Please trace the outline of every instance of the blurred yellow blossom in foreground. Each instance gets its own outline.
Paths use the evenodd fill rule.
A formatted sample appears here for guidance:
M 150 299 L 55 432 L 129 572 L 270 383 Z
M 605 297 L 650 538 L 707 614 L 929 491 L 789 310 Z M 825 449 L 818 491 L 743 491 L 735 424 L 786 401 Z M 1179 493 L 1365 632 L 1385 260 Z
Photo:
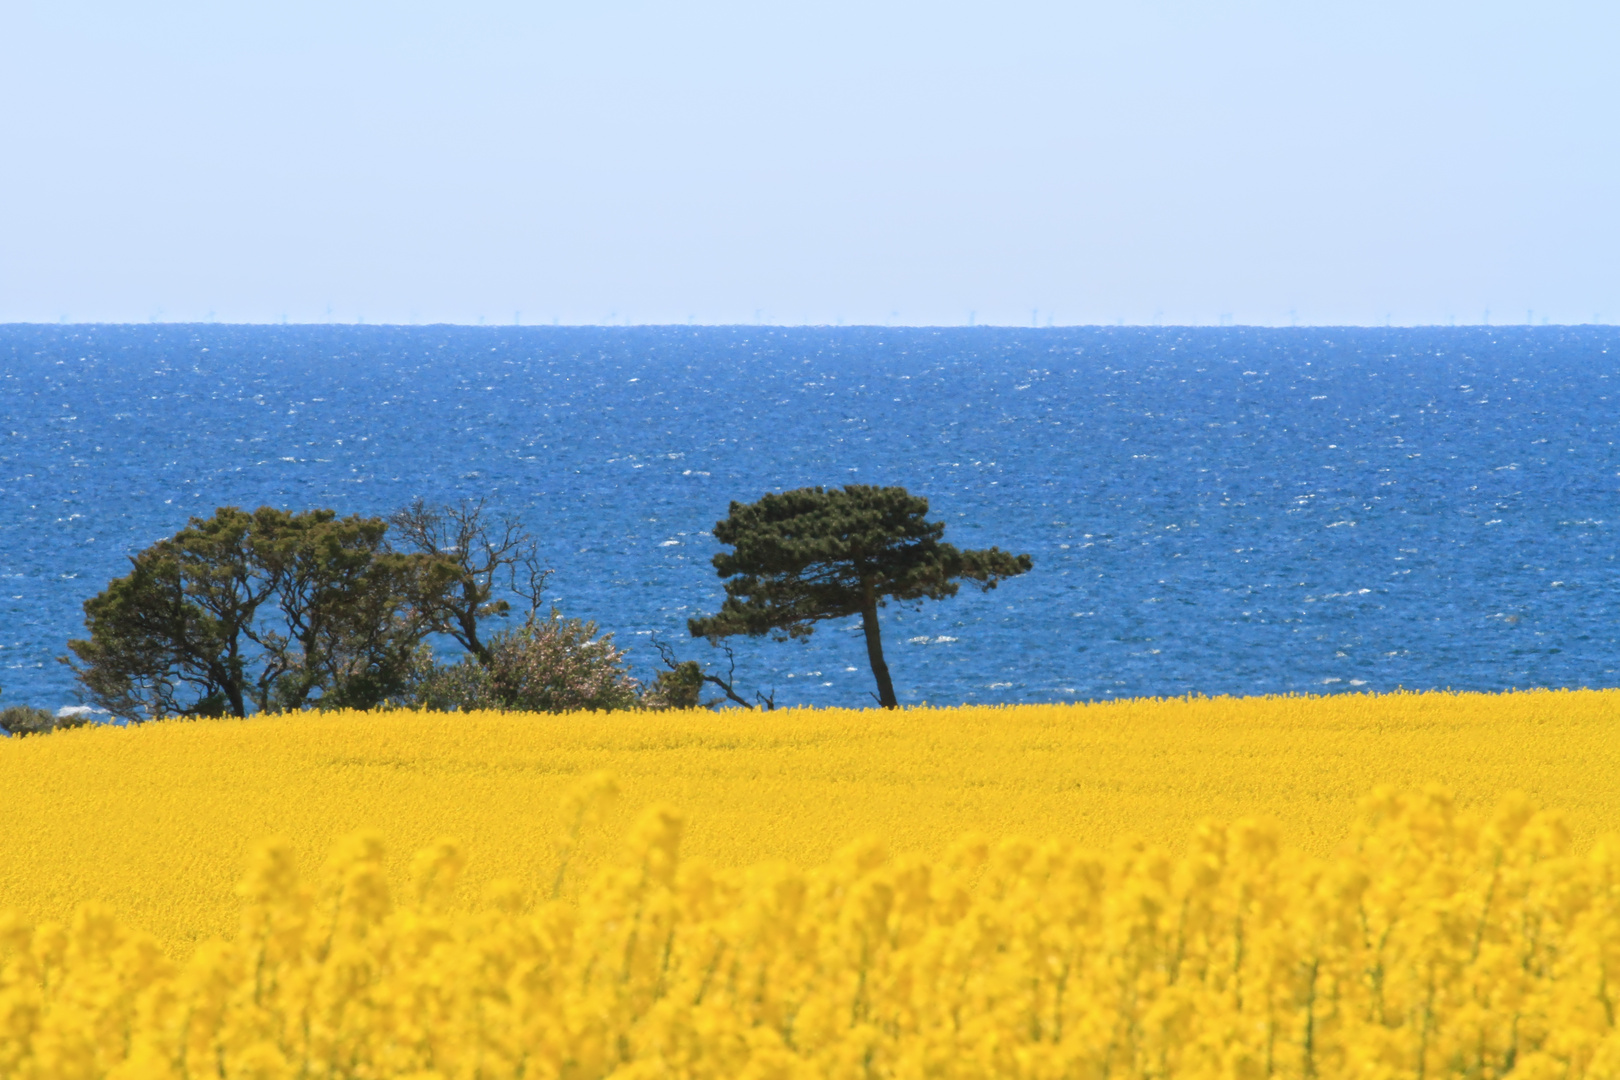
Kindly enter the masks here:
M 381 837 L 363 832 L 342 840 L 317 876 L 302 877 L 285 840 L 259 848 L 240 887 L 241 925 L 233 940 L 206 942 L 181 963 L 97 905 L 82 907 L 68 925 L 0 921 L 0 1075 L 10 1078 L 349 1077 L 381 1078 L 1162 1077 L 1548 1078 L 1620 1076 L 1614 1000 L 1620 985 L 1620 837 L 1575 855 L 1564 819 L 1512 794 L 1482 818 L 1464 813 L 1436 786 L 1414 795 L 1375 790 L 1336 855 L 1318 858 L 1282 844 L 1276 825 L 1253 819 L 1198 825 L 1180 854 L 1135 840 L 1098 852 L 1068 842 L 964 836 L 937 857 L 891 856 L 877 840 L 858 841 L 808 871 L 778 861 L 725 870 L 681 858 L 682 815 L 651 806 L 573 900 L 532 896 L 514 881 L 491 881 L 482 904 L 454 911 L 450 902 L 465 855 L 457 841 L 440 840 L 415 855 L 407 895 L 390 890 Z M 616 785 L 593 775 L 565 798 L 562 848 Z

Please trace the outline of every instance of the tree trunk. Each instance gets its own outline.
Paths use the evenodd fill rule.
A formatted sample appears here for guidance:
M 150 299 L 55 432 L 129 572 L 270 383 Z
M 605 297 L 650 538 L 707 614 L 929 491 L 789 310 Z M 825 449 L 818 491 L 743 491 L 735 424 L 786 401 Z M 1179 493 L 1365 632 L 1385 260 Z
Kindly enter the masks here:
M 883 655 L 876 598 L 871 585 L 863 581 L 863 606 L 862 610 L 863 628 L 870 664 L 878 685 L 880 706 L 892 709 L 898 706 L 889 671 Z
M 456 618 L 463 633 L 457 636 L 460 642 L 475 658 L 479 664 L 488 667 L 491 661 L 489 649 L 479 638 L 475 604 L 472 608 L 457 613 Z

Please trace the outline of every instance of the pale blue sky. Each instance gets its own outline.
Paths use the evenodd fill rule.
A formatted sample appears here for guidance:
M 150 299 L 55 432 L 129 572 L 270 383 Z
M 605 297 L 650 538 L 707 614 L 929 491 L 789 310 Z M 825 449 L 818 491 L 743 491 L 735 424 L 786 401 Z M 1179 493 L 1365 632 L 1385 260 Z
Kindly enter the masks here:
M 1015 323 L 1427 323 L 1620 321 L 1620 5 L 1601 3 L 848 3 L 159 3 L 0 0 L 0 321 L 217 321 L 524 322 Z

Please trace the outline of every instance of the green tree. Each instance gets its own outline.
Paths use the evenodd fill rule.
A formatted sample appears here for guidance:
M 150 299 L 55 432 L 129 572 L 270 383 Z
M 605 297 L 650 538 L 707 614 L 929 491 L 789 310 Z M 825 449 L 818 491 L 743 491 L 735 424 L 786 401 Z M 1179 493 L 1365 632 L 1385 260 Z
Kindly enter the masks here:
M 811 487 L 770 494 L 751 504 L 731 503 L 729 516 L 715 525 L 714 538 L 735 550 L 715 555 L 713 562 L 728 594 L 718 614 L 689 620 L 690 633 L 714 642 L 731 635 L 769 635 L 778 640 L 808 637 L 818 622 L 859 615 L 881 706 L 894 709 L 898 704 L 882 649 L 878 610 L 887 603 L 943 599 L 957 594 L 960 580 L 972 580 L 988 592 L 1002 580 L 1028 571 L 1033 565 L 1029 555 L 1012 555 L 997 548 L 963 551 L 943 541 L 944 524 L 927 521 L 928 501 L 899 487 L 848 485 L 839 490 Z
M 253 513 L 226 506 L 133 556 L 131 571 L 84 604 L 89 638 L 69 642 L 71 665 L 90 699 L 114 715 L 136 721 L 166 716 L 246 716 L 251 710 L 374 706 L 403 691 L 415 669 L 415 650 L 434 623 L 421 609 L 421 599 L 449 587 L 455 576 L 454 565 L 429 553 L 396 553 L 385 545 L 386 522 L 379 518 L 343 517 L 328 509 L 296 513 L 263 506 Z

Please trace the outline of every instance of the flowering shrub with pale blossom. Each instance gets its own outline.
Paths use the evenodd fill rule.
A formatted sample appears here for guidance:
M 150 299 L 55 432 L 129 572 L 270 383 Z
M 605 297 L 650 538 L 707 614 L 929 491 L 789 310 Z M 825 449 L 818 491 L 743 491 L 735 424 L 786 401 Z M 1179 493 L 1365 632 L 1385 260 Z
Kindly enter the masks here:
M 489 661 L 486 666 L 470 656 L 453 665 L 426 668 L 412 692 L 413 705 L 436 710 L 503 710 L 531 712 L 601 711 L 635 707 L 641 686 L 628 674 L 624 651 L 613 645 L 611 633 L 599 635 L 596 623 L 563 617 L 555 612 L 548 618 L 534 618 L 517 627 L 495 634 L 488 643 Z

